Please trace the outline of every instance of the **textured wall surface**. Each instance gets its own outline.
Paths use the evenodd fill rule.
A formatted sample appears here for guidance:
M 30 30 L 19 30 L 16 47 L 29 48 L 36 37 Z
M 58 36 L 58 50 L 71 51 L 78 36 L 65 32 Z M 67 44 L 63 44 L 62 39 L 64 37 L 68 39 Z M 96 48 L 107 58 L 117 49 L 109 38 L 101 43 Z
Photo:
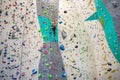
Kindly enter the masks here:
M 96 10 L 94 0 L 59 0 L 58 23 L 58 46 L 63 45 L 64 45 L 65 49 L 64 51 L 60 51 L 67 76 L 67 80 L 120 80 L 120 65 L 112 53 L 111 49 L 110 49 L 105 36 L 104 30 L 102 26 L 98 20 L 90 21 L 84 21 L 88 18 L 94 13 L 96 12 Z M 36 0 L 0 0 L 0 54 L 0 80 L 38 80 L 39 72 L 39 64 L 41 55 L 41 51 L 40 50 L 44 43 L 42 33 L 39 31 L 40 29 L 37 12 L 37 7 Z M 120 29 L 119 24 L 120 20 L 119 10 L 120 12 L 119 0 L 113 1 L 115 0 L 102 0 L 106 7 L 110 13 L 114 21 L 115 25 L 115 29 L 117 33 L 119 40 Z M 62 37 L 66 34 L 66 38 Z

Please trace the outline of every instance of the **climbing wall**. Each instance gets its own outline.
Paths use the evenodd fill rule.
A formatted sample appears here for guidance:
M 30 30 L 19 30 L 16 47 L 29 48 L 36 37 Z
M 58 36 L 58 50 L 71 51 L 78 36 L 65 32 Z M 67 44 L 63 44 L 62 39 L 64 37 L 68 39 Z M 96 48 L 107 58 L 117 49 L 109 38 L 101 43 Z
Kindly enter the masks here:
M 22 66 L 21 67 L 22 50 L 23 44 L 22 46 L 23 36 L 23 32 L 25 25 L 24 26 L 25 20 L 25 12 L 26 10 L 25 5 L 26 7 L 26 3 L 25 1 L 15 0 L 0 0 L 1 1 L 0 6 L 0 80 L 19 80 L 20 78 L 20 74 Z
M 57 37 L 58 35 L 57 45 L 52 43 L 51 43 L 53 47 L 51 48 L 47 48 L 50 47 L 49 43 L 46 47 L 44 40 L 44 37 L 42 33 L 43 28 L 42 30 L 40 23 L 41 22 L 38 17 L 38 8 L 37 1 L 35 0 L 0 0 L 0 80 L 42 80 L 46 79 L 55 80 L 55 77 L 59 76 L 56 80 L 66 79 L 69 80 L 119 80 L 120 78 L 119 73 L 120 75 L 120 65 L 118 61 L 118 58 L 116 58 L 111 49 L 108 43 L 103 25 L 106 23 L 102 19 L 98 20 L 86 20 L 97 11 L 95 2 L 96 0 L 59 0 L 58 15 L 57 22 L 58 30 Z M 50 75 L 46 75 L 46 76 L 42 73 L 41 72 L 40 73 L 42 64 L 41 63 L 44 57 L 43 53 L 41 49 L 47 47 L 46 50 L 49 50 L 48 54 L 52 53 L 49 51 L 57 52 L 57 51 L 61 54 L 55 57 L 61 56 L 60 59 L 63 62 L 59 64 L 64 66 L 61 66 L 57 65 L 57 66 L 65 71 L 56 74 L 57 70 L 57 69 L 52 70 Z M 102 6 L 101 10 L 105 8 L 108 10 L 112 18 L 113 18 L 115 30 L 119 41 L 120 32 L 119 23 L 120 18 L 119 11 L 120 11 L 119 0 L 97 0 L 98 1 L 103 1 L 104 7 Z M 53 52 L 53 57 L 51 54 L 51 58 L 54 58 L 54 53 Z M 60 61 L 55 58 L 55 62 Z M 51 64 L 54 62 L 52 61 L 49 63 Z M 46 64 L 46 66 L 51 66 L 48 64 Z M 48 60 L 44 60 L 45 62 Z M 118 51 L 119 53 L 119 50 L 115 50 Z M 103 10 L 101 13 L 102 14 Z
M 119 80 L 120 66 L 119 62 L 117 61 L 119 61 L 118 54 L 120 54 L 119 49 L 119 47 L 120 49 L 118 41 L 119 37 L 118 39 L 115 37 L 118 35 L 119 36 L 119 33 L 117 25 L 113 26 L 111 18 L 112 17 L 113 17 L 114 23 L 119 22 L 118 19 L 119 19 L 120 19 L 119 15 L 117 14 L 114 14 L 114 16 L 112 11 L 114 10 L 118 13 L 119 8 L 118 1 L 116 0 L 116 1 L 114 0 L 115 1 L 115 5 L 117 5 L 118 6 L 115 10 L 114 8 L 114 6 L 112 4 L 113 0 L 92 0 L 91 0 L 87 2 L 86 6 L 84 6 L 85 9 L 82 9 L 84 13 L 85 12 L 86 15 L 84 17 L 88 19 L 88 17 L 89 17 L 94 14 L 94 13 L 98 11 L 97 17 L 98 16 L 100 17 L 98 19 L 95 17 L 96 18 L 92 17 L 91 16 L 91 20 L 87 22 L 84 22 L 86 26 L 87 31 L 91 34 L 91 39 L 94 46 L 93 45 L 94 49 L 95 57 L 97 68 L 96 66 L 97 70 L 97 74 L 98 80 Z M 111 15 L 111 17 L 110 17 L 108 13 L 105 9 L 105 6 L 106 6 L 106 10 L 107 9 L 108 9 Z M 117 33 L 118 34 L 116 35 L 114 29 L 115 31 L 115 28 Z M 115 46 L 114 50 L 113 48 L 110 47 L 113 46 Z M 107 36 L 109 35 L 109 40 L 108 38 L 107 40 Z M 107 5 L 107 3 L 111 4 L 111 5 Z M 115 20 L 115 16 L 117 19 L 117 20 Z M 116 50 L 116 53 L 113 51 Z M 100 18 L 101 18 L 102 16 L 102 18 L 103 19 L 99 19 Z M 105 4 L 106 5 L 104 6 L 103 4 Z M 114 45 L 118 45 L 119 46 L 117 46 Z M 107 24 L 109 25 L 104 25 Z M 102 1 L 103 3 L 101 3 Z M 83 7 L 83 5 L 81 6 Z M 103 18 L 102 15 L 103 16 L 104 16 Z M 107 15 L 107 19 L 106 17 Z M 110 36 L 109 34 L 111 34 Z M 113 42 L 112 41 L 113 38 Z M 116 48 L 118 47 L 118 49 Z M 116 59 L 115 57 L 116 55 Z M 112 36 L 113 34 L 113 37 Z

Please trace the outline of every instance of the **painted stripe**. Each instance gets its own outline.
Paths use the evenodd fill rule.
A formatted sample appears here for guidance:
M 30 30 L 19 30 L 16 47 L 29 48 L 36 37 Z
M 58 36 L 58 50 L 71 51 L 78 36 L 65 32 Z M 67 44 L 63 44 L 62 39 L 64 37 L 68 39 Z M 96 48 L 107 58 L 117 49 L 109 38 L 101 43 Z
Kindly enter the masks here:
M 97 20 L 95 19 L 99 20 L 99 21 L 101 24 L 104 30 L 105 36 L 108 43 L 109 47 L 111 50 L 114 56 L 118 61 L 120 64 L 120 43 L 119 43 L 115 28 L 114 23 L 110 14 L 104 5 L 101 0 L 95 0 L 96 12 L 91 16 L 87 19 L 86 20 L 86 21 L 91 20 Z

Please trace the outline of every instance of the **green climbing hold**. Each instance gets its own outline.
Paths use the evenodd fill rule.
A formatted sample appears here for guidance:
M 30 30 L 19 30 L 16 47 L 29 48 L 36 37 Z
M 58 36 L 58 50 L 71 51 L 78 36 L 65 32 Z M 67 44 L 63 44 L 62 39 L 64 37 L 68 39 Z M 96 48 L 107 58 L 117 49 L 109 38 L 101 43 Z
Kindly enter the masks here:
M 53 50 L 53 48 L 50 48 L 50 52 L 54 51 Z
M 47 38 L 46 37 L 46 35 L 43 35 L 43 39 Z
M 47 13 L 47 11 L 44 11 L 43 14 L 46 15 Z
M 15 22 L 12 23 L 15 24 Z
M 50 16 L 51 17 L 54 15 L 51 13 Z
M 44 65 L 47 67 L 51 66 L 47 63 Z
M 49 77 L 47 78 L 52 79 L 53 76 L 51 74 L 47 76 Z
M 37 76 L 40 78 L 42 78 L 42 74 L 41 73 Z
M 47 56 L 44 54 L 41 55 L 43 59 L 45 57 Z
M 85 30 L 82 31 L 85 32 Z
M 41 32 L 41 30 L 38 30 L 38 32 Z
M 51 8 L 47 7 L 45 8 L 48 10 Z
M 43 44 L 46 44 L 46 42 L 43 42 Z
M 77 69 L 80 73 L 80 68 L 78 68 Z
M 49 61 L 47 59 L 43 60 L 45 61 L 45 63 Z
M 48 30 L 48 26 L 47 28 L 44 29 L 47 30 Z

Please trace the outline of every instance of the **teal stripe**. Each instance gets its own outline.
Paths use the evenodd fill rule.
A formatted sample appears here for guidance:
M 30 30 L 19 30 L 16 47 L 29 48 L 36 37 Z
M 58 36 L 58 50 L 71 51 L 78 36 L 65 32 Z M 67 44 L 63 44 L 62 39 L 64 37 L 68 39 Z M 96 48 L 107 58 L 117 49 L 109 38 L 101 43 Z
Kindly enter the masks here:
M 98 6 L 96 6 L 99 17 L 100 15 L 103 19 L 104 25 L 103 26 L 106 38 L 109 46 L 113 54 L 118 61 L 119 63 L 120 61 L 120 42 L 119 44 L 118 39 L 114 25 L 114 23 L 110 14 L 104 5 L 100 0 L 95 0 L 95 4 Z M 102 11 L 101 9 L 102 6 Z M 105 15 L 106 13 L 106 17 Z M 108 20 L 105 20 L 106 19 Z
M 111 49 L 112 52 L 114 56 L 118 61 L 120 64 L 120 44 L 118 40 L 118 39 L 114 25 L 114 23 L 110 14 L 104 5 L 101 0 L 95 0 L 96 11 L 90 18 L 86 19 L 87 21 L 90 20 L 95 20 L 95 19 L 99 20 L 101 24 L 103 27 L 106 39 L 110 49 Z M 98 18 L 95 17 L 96 15 L 97 17 Z
M 38 16 L 39 26 L 40 24 L 40 30 L 42 34 L 43 39 L 45 43 L 50 42 L 58 42 L 58 25 L 56 28 L 56 35 L 54 35 L 54 33 L 52 29 L 51 22 L 49 19 L 42 16 Z

